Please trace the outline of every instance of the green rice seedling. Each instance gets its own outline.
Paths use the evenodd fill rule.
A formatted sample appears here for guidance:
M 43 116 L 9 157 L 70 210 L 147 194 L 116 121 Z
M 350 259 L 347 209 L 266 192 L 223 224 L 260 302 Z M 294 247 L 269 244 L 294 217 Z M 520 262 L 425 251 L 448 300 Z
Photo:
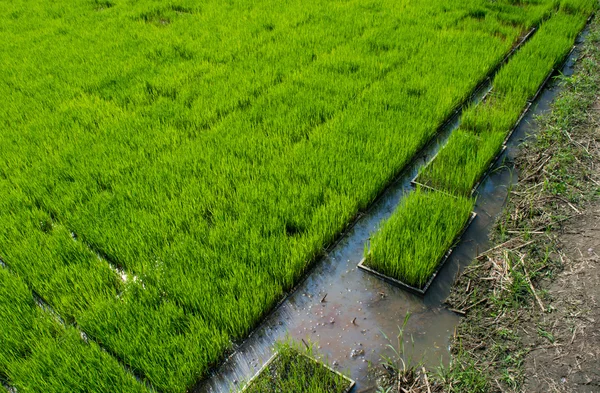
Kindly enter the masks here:
M 453 196 L 439 192 L 430 192 L 417 188 L 415 192 L 410 193 L 392 215 L 370 239 L 370 253 L 365 256 L 365 265 L 385 275 L 417 288 L 423 288 L 438 267 L 445 254 L 454 244 L 458 235 L 464 228 L 470 218 L 474 203 L 472 199 Z
M 527 104 L 527 100 L 523 98 L 512 96 L 505 96 L 493 94 L 485 101 L 477 105 L 471 106 L 464 111 L 461 118 L 460 129 L 478 135 L 483 135 L 500 132 L 506 135 L 515 125 Z
M 509 96 L 521 99 L 531 99 L 542 83 L 553 69 L 562 62 L 570 50 L 579 31 L 583 28 L 588 14 L 584 13 L 569 14 L 562 12 L 556 12 L 548 21 L 544 22 L 536 34 L 511 60 L 497 75 L 494 80 L 494 89 L 496 94 Z
M 554 0 L 530 2 L 461 0 L 449 4 L 420 0 L 412 2 L 312 0 L 233 2 L 177 0 L 163 4 L 155 1 L 14 1 L 0 3 L 0 98 L 0 223 L 0 258 L 70 323 L 75 323 L 109 351 L 164 392 L 184 392 L 222 358 L 232 342 L 243 338 L 302 276 L 327 245 L 390 183 L 470 92 L 507 53 L 521 33 L 554 10 Z
M 20 213 L 4 216 L 2 236 L 13 236 L 11 250 L 6 261 L 8 267 L 22 274 L 23 279 L 45 298 L 67 323 L 77 323 L 87 335 L 104 346 L 135 370 L 144 370 L 143 374 L 154 386 L 167 387 L 172 391 L 183 391 L 195 382 L 230 344 L 228 337 L 206 323 L 198 316 L 187 313 L 156 288 L 132 277 L 124 278 L 111 269 L 106 260 L 100 259 L 80 241 L 74 241 L 65 227 L 52 221 L 51 216 L 32 207 L 28 210 L 15 208 L 26 201 L 26 197 L 18 201 L 11 198 L 0 202 L 3 211 Z M 17 237 L 26 232 L 28 236 L 17 241 Z M 29 256 L 35 262 L 31 264 L 25 262 Z M 38 247 L 32 248 L 28 242 L 34 242 Z M 29 376 L 35 382 L 35 374 Z M 0 181 L 3 188 L 7 185 Z
M 4 376 L 9 384 L 20 392 L 34 391 L 39 392 L 112 392 L 116 389 L 123 392 L 146 392 L 149 391 L 110 356 L 101 350 L 95 343 L 85 343 L 78 331 L 71 327 L 63 327 L 49 314 L 38 306 L 31 293 L 23 282 L 4 268 L 0 268 L 0 317 L 3 325 L 0 331 L 0 375 Z
M 241 392 L 248 393 L 274 393 L 278 392 L 295 393 L 346 393 L 351 386 L 352 382 L 331 369 L 313 359 L 310 348 L 308 354 L 296 344 L 290 343 L 279 343 L 276 348 L 277 353 L 273 359 Z
M 505 136 L 505 132 L 496 132 L 477 135 L 467 131 L 460 129 L 453 132 L 446 145 L 437 155 L 434 162 L 423 169 L 417 180 L 426 182 L 424 184 L 435 189 L 446 190 L 458 195 L 469 196 L 473 188 L 481 178 L 483 174 L 489 167 L 502 148 Z
M 598 9 L 598 2 L 594 0 L 560 0 L 560 10 L 566 13 L 571 14 L 576 14 L 588 16 Z
M 420 171 L 416 182 L 447 192 L 469 196 L 489 168 L 490 164 L 501 150 L 503 140 L 514 127 L 527 103 L 536 93 L 546 78 L 563 59 L 570 49 L 578 32 L 582 29 L 587 15 L 585 12 L 567 13 L 559 11 L 543 24 L 533 38 L 511 58 L 509 62 L 498 72 L 493 82 L 493 93 L 487 101 L 479 105 L 468 108 L 463 114 L 461 128 L 453 133 L 447 143 L 433 161 Z

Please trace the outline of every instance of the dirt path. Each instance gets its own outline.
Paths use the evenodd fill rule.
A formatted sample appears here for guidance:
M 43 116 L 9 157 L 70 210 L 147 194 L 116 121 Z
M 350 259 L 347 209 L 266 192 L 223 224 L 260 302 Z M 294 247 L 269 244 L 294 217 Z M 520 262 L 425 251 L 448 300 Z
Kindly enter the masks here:
M 528 345 L 534 348 L 525 359 L 525 391 L 556 392 L 600 392 L 600 198 L 592 198 L 576 216 L 569 220 L 558 234 L 556 240 L 556 250 L 563 263 L 563 269 L 545 288 L 550 299 L 548 306 L 551 312 L 539 315 L 523 327 L 547 332 Z M 588 144 L 579 146 L 588 150 L 590 160 L 587 166 L 591 186 L 597 196 L 599 188 L 596 179 L 600 179 L 600 152 L 596 143 L 600 138 L 600 97 L 596 96 L 596 102 L 591 106 L 584 124 L 579 139 L 585 139 Z
M 551 299 L 548 306 L 553 311 L 548 314 L 541 314 L 522 328 L 532 331 L 542 330 L 549 334 L 545 337 L 539 337 L 529 345 L 534 348 L 525 359 L 525 391 L 554 392 L 600 392 L 600 207 L 600 203 L 596 202 L 587 207 L 582 213 L 568 223 L 558 237 L 560 250 L 565 261 L 565 268 L 547 288 L 547 294 Z

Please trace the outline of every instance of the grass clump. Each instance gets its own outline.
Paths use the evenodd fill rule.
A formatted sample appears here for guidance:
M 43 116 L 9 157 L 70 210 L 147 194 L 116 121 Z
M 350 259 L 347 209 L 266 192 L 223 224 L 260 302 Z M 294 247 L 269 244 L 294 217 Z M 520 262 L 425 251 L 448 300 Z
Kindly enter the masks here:
M 381 273 L 415 287 L 423 288 L 435 271 L 444 255 L 453 245 L 458 234 L 462 231 L 469 219 L 474 205 L 474 200 L 462 197 L 458 198 L 440 192 L 429 192 L 418 189 L 406 197 L 403 202 L 392 215 L 371 238 L 370 245 L 370 253 L 366 256 L 365 265 Z
M 454 354 L 452 360 L 448 366 L 442 365 L 437 371 L 437 375 L 431 375 L 441 388 L 440 390 L 447 393 L 460 393 L 464 392 L 477 393 L 485 393 L 489 392 L 491 386 L 486 377 L 485 370 L 478 366 L 476 360 L 472 359 L 469 354 L 463 351 L 459 348 L 457 353 Z
M 308 354 L 304 354 L 304 350 L 295 345 L 288 343 L 278 344 L 276 357 L 241 391 L 245 393 L 345 393 L 352 386 L 352 382 L 311 358 L 310 348 Z

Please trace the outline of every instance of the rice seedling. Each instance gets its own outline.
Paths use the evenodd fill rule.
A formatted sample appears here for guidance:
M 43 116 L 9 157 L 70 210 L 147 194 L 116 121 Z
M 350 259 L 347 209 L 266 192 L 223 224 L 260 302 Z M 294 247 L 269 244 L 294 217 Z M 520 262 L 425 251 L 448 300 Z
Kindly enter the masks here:
M 585 13 L 570 14 L 563 12 L 558 12 L 547 21 L 543 23 L 538 32 L 528 44 L 523 47 L 497 75 L 494 80 L 494 88 L 496 94 L 516 99 L 526 100 L 532 98 L 544 80 L 564 59 L 572 47 L 576 37 L 583 27 L 589 14 Z
M 240 391 L 246 393 L 275 393 L 279 392 L 294 393 L 347 393 L 354 383 L 347 378 L 314 359 L 312 353 L 312 347 L 308 347 L 308 352 L 293 343 L 277 343 L 276 356 Z
M 530 2 L 462 0 L 447 4 L 422 0 L 412 2 L 352 0 L 348 1 L 230 2 L 178 0 L 164 3 L 148 0 L 134 2 L 77 0 L 52 2 L 15 0 L 0 4 L 0 94 L 0 196 L 0 257 L 29 287 L 41 294 L 68 323 L 75 323 L 109 351 L 164 392 L 182 392 L 201 379 L 235 341 L 244 338 L 361 209 L 365 209 L 435 133 L 438 126 L 508 52 L 520 34 L 553 12 L 556 2 L 548 0 Z
M 433 162 L 418 176 L 417 181 L 425 180 L 424 184 L 435 189 L 450 191 L 458 195 L 469 196 L 473 188 L 501 151 L 506 134 L 502 132 L 496 132 L 479 135 L 460 129 L 453 132 L 445 147 L 440 151 Z
M 420 171 L 417 182 L 433 188 L 460 195 L 469 196 L 502 148 L 503 141 L 519 119 L 524 108 L 556 66 L 561 63 L 573 45 L 576 35 L 583 28 L 592 3 L 584 0 L 577 2 L 579 8 L 573 8 L 575 3 L 564 4 L 549 20 L 545 21 L 531 40 L 511 58 L 509 62 L 498 72 L 493 81 L 493 93 L 489 99 L 482 104 L 468 108 L 463 114 L 460 128 L 450 136 L 449 140 L 432 162 Z M 565 7 L 569 9 L 570 13 L 564 12 Z
M 453 196 L 439 192 L 430 192 L 418 188 L 407 196 L 388 220 L 383 223 L 376 233 L 371 236 L 370 249 L 365 257 L 364 265 L 378 272 L 417 288 L 423 288 L 438 267 L 443 257 L 454 244 L 470 218 L 474 203 L 472 199 Z
M 0 376 L 19 392 L 35 391 L 40 392 L 113 392 L 117 389 L 123 392 L 148 392 L 144 385 L 136 381 L 134 377 L 125 371 L 117 361 L 93 343 L 86 343 L 75 328 L 62 326 L 38 306 L 31 293 L 24 283 L 17 277 L 9 273 L 6 269 L 0 268 L 0 317 L 3 325 L 0 331 Z

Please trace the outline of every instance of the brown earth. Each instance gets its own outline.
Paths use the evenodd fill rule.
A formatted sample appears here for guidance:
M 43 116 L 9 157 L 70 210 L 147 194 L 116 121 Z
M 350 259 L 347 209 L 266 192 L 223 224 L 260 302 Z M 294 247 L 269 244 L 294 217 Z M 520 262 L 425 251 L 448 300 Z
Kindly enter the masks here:
M 600 392 L 600 201 L 594 199 L 581 212 L 567 222 L 557 237 L 557 252 L 563 264 L 563 269 L 545 289 L 550 300 L 547 306 L 552 312 L 537 314 L 534 319 L 522 326 L 522 332 L 543 331 L 549 334 L 535 334 L 537 339 L 528 344 L 533 348 L 525 358 L 525 378 L 524 391 L 533 392 Z M 600 128 L 598 121 L 600 117 L 600 98 L 591 109 L 592 121 L 589 130 L 590 141 L 600 139 Z M 600 179 L 600 157 L 597 145 L 590 147 L 593 159 L 590 165 L 590 179 Z
M 525 391 L 534 392 L 600 392 L 600 207 L 600 203 L 594 203 L 579 215 L 570 220 L 562 233 L 558 237 L 561 255 L 565 261 L 565 268 L 547 288 L 547 292 L 552 301 L 547 305 L 553 312 L 537 315 L 535 319 L 523 326 L 522 330 L 536 331 L 540 329 L 548 333 L 547 338 L 537 335 L 537 340 L 529 345 L 534 348 L 525 359 Z

